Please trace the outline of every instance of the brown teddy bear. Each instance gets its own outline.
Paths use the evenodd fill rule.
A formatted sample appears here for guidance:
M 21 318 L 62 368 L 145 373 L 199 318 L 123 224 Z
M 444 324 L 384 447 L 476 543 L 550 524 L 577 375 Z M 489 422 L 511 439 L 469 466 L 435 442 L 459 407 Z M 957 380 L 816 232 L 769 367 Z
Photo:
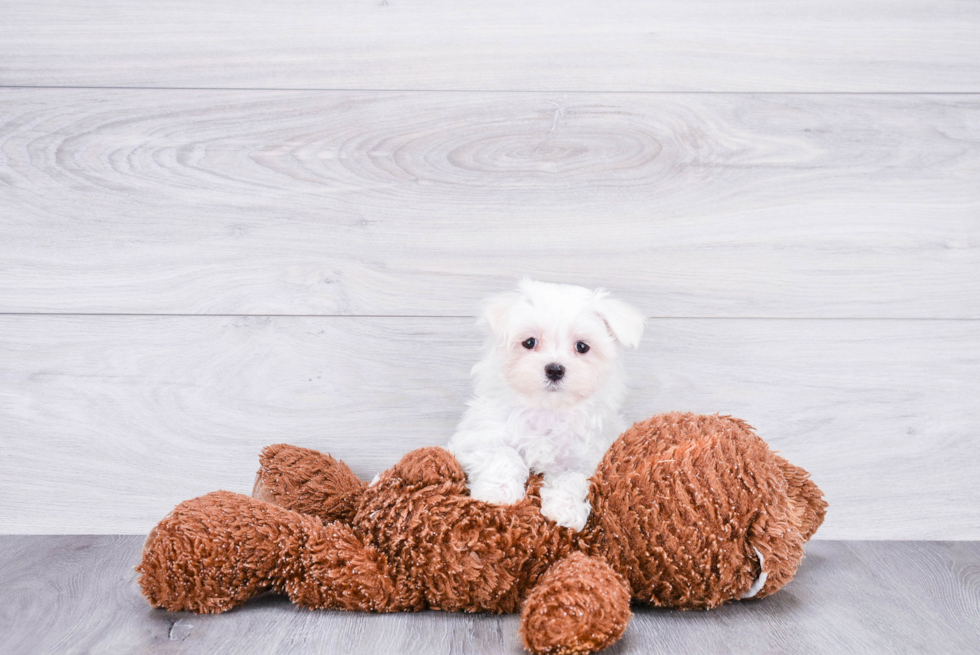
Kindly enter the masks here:
M 588 653 L 607 647 L 621 637 L 631 616 L 630 601 L 683 609 L 711 608 L 748 595 L 764 598 L 791 580 L 803 556 L 803 546 L 823 520 L 827 503 L 806 472 L 773 453 L 745 422 L 729 417 L 670 413 L 635 424 L 612 445 L 590 481 L 591 517 L 581 533 L 560 527 L 540 514 L 539 477 L 530 477 L 525 500 L 511 506 L 494 506 L 468 497 L 463 470 L 448 451 L 434 447 L 413 451 L 369 486 L 357 478 L 345 464 L 315 451 L 284 445 L 265 448 L 252 497 L 220 491 L 180 504 L 150 532 L 139 567 L 139 584 L 152 605 L 172 611 L 223 612 L 268 589 L 285 594 L 304 607 L 382 612 L 430 610 L 520 613 L 523 644 L 534 653 Z

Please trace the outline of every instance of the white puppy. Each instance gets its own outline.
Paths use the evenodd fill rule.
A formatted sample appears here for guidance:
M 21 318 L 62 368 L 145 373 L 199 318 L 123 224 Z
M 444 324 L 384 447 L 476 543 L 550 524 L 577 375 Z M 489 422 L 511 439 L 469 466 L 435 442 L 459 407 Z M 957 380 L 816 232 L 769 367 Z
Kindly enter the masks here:
M 620 346 L 636 348 L 644 329 L 644 316 L 626 303 L 609 298 L 604 290 L 538 282 L 524 278 L 516 291 L 493 296 L 485 302 L 480 322 L 490 329 L 484 359 L 474 366 L 475 395 L 447 448 L 455 455 L 467 474 L 471 497 L 498 504 L 512 504 L 524 498 L 526 481 L 530 470 L 544 475 L 541 497 L 543 515 L 579 532 L 586 524 L 591 508 L 587 499 L 588 481 L 609 446 L 626 426 L 618 411 L 627 391 L 619 355 Z

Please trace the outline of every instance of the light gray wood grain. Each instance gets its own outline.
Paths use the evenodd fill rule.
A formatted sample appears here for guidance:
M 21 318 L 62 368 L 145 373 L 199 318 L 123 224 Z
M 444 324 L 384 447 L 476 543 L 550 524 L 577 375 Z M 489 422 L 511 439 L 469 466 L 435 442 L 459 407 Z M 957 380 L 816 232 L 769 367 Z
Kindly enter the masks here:
M 716 3 L 708 0 L 653 2 L 638 0 L 601 4 L 580 0 L 553 3 L 372 0 L 339 3 L 296 0 L 271 4 L 255 0 L 221 0 L 204 4 L 180 0 L 77 2 L 35 0 L 5 3 L 0 30 L 0 83 L 7 85 L 413 89 L 668 91 L 799 91 L 980 92 L 980 6 L 968 1 L 814 0 Z
M 250 493 L 260 447 L 283 441 L 327 451 L 347 461 L 366 480 L 415 447 L 445 443 L 461 415 L 469 392 L 468 368 L 477 358 L 481 336 L 466 318 L 262 317 L 92 317 L 0 316 L 0 415 L 4 419 L 0 465 L 0 531 L 10 533 L 144 533 L 179 501 L 220 488 Z M 626 355 L 633 388 L 625 413 L 632 420 L 671 410 L 732 414 L 749 421 L 773 447 L 812 473 L 832 507 L 818 538 L 975 539 L 980 536 L 980 494 L 977 383 L 980 378 L 980 332 L 975 321 L 675 320 L 652 320 L 640 351 Z
M 646 95 L 583 94 L 141 91 L 0 89 L 0 232 L 0 312 L 471 315 L 478 298 L 512 286 L 518 275 L 616 288 L 651 316 L 980 317 L 980 96 Z
M 152 610 L 141 597 L 131 567 L 138 562 L 143 536 L 73 536 L 0 536 L 0 651 L 22 655 L 46 653 L 172 653 L 235 652 L 243 655 L 271 653 L 521 653 L 517 617 L 434 612 L 387 615 L 303 610 L 295 607 L 282 597 L 262 596 L 227 614 L 203 616 Z M 774 596 L 763 600 L 733 603 L 711 611 L 680 612 L 638 607 L 622 641 L 608 651 L 613 655 L 665 653 L 815 653 L 868 652 L 953 654 L 980 650 L 980 544 L 973 542 L 825 542 L 812 542 L 795 580 Z
M 832 653 L 851 652 L 878 653 L 973 653 L 980 647 L 980 593 L 976 587 L 980 569 L 980 544 L 973 542 L 816 542 L 807 545 L 807 555 L 795 580 L 776 595 L 755 603 L 734 603 L 710 612 L 639 612 L 624 638 L 624 652 L 702 653 Z

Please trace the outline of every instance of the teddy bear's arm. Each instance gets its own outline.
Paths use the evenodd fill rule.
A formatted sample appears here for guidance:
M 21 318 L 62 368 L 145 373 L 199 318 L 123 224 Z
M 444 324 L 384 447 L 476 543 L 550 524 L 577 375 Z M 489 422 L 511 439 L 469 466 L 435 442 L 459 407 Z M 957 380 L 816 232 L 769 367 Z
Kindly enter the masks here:
M 533 653 L 592 653 L 607 647 L 619 640 L 626 628 L 631 617 L 630 604 L 631 596 L 628 583 L 603 560 L 575 552 L 550 567 L 533 588 L 523 604 L 521 615 L 521 632 L 525 647 Z
M 340 521 L 349 522 L 354 516 L 357 501 L 366 486 L 344 463 L 317 451 L 284 444 L 278 444 L 264 448 L 260 456 L 260 465 L 252 493 L 252 497 L 301 513 L 317 516 L 326 521 Z
M 462 495 L 467 494 L 465 482 L 466 477 L 461 466 L 453 454 L 441 447 L 424 447 L 407 453 L 395 466 L 379 475 L 378 480 L 388 484 L 406 485 L 416 487 L 441 486 L 445 494 Z

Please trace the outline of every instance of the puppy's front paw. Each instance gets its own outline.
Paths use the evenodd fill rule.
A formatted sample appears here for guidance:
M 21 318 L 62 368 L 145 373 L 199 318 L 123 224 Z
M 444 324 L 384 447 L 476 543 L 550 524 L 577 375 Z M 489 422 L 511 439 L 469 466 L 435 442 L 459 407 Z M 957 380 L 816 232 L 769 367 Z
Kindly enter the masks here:
M 559 526 L 571 528 L 577 532 L 581 531 L 586 525 L 591 510 L 591 506 L 588 500 L 580 500 L 573 495 L 561 489 L 542 487 L 541 492 L 541 511 L 542 515 L 556 522 Z
M 525 495 L 525 489 L 524 482 L 513 479 L 498 479 L 494 480 L 480 480 L 471 485 L 470 496 L 475 499 L 498 505 L 510 505 L 521 501 Z

